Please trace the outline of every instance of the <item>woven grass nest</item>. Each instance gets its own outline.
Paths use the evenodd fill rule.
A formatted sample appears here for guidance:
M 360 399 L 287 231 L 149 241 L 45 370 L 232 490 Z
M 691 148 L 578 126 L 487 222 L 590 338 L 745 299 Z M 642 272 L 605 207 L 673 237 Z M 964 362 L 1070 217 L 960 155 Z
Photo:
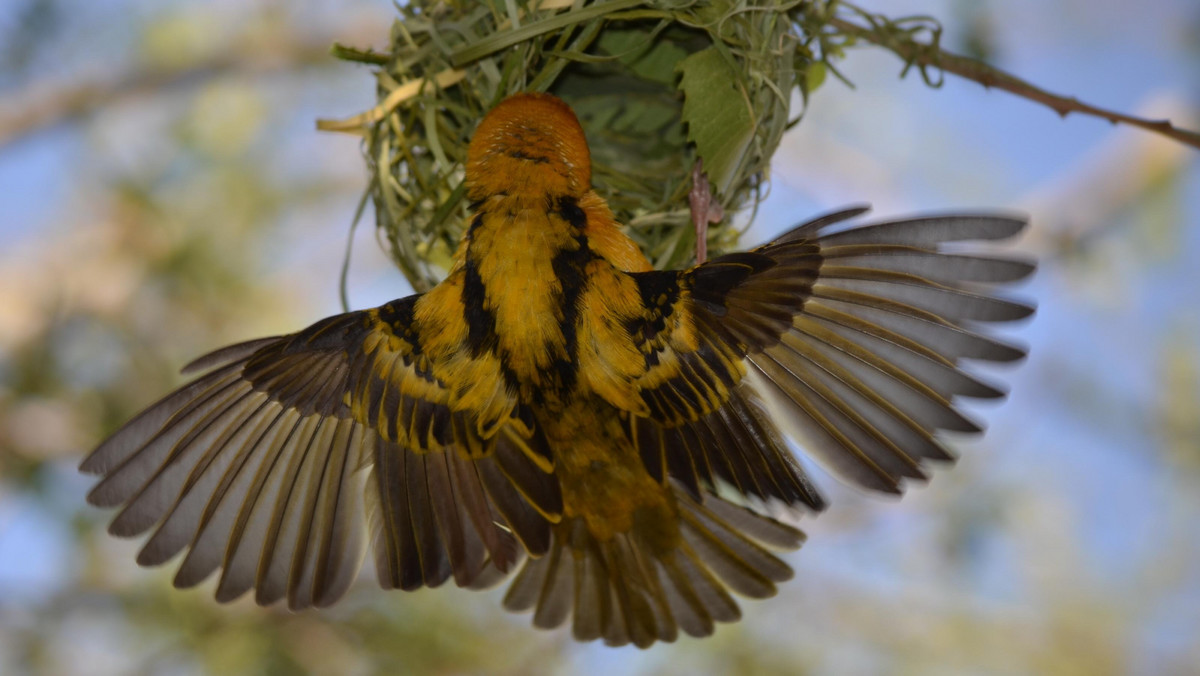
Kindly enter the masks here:
M 392 27 L 388 54 L 335 46 L 338 57 L 377 65 L 378 106 L 349 120 L 322 123 L 321 128 L 363 132 L 378 229 L 386 235 L 392 257 L 417 290 L 426 290 L 444 275 L 467 218 L 462 169 L 470 136 L 484 114 L 506 96 L 521 91 L 549 91 L 566 100 L 578 114 L 592 148 L 594 186 L 657 267 L 680 267 L 693 262 L 695 238 L 688 201 L 693 166 L 700 160 L 726 217 L 709 228 L 708 247 L 715 254 L 734 247 L 738 234 L 731 216 L 758 205 L 770 159 L 791 119 L 792 92 L 811 92 L 826 70 L 807 43 L 821 31 L 806 29 L 805 22 L 820 21 L 823 3 L 770 1 L 498 0 L 451 2 L 416 0 L 397 7 L 401 15 Z

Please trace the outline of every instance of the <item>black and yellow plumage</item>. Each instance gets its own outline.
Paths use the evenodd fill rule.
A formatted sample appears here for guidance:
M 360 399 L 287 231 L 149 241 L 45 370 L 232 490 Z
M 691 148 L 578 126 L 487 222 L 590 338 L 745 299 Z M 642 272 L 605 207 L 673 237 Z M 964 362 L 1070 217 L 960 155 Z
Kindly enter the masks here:
M 217 598 L 226 602 L 252 590 L 261 605 L 286 599 L 290 609 L 329 605 L 347 591 L 369 546 L 383 587 L 489 586 L 519 568 L 504 602 L 511 610 L 532 610 L 537 627 L 556 627 L 571 617 L 576 638 L 645 646 L 686 633 L 700 637 L 741 614 L 730 592 L 754 598 L 769 597 L 793 572 L 772 552 L 798 548 L 802 532 L 725 498 L 819 510 L 825 503 L 776 430 L 777 423 L 820 463 L 853 485 L 899 494 L 906 479 L 926 479 L 929 461 L 951 459 L 936 433 L 980 429 L 955 408 L 958 397 L 1000 397 L 1003 392 L 961 370 L 962 360 L 1013 361 L 1024 351 L 980 332 L 981 323 L 1023 319 L 1031 307 L 988 294 L 988 288 L 1022 279 L 1034 268 L 1028 261 L 945 252 L 947 242 L 1006 239 L 1023 229 L 1023 219 L 993 214 L 945 216 L 851 226 L 864 209 L 850 209 L 808 223 L 753 251 L 722 256 L 687 270 L 654 271 L 590 187 L 590 162 L 584 135 L 568 106 L 548 95 L 527 94 L 506 99 L 481 122 L 470 147 L 466 178 L 473 216 L 447 279 L 429 292 L 323 320 L 298 333 L 218 349 L 187 367 L 203 374 L 130 421 L 92 452 L 81 469 L 103 476 L 88 500 L 101 507 L 122 507 L 109 531 L 123 537 L 151 532 L 137 562 L 156 566 L 185 551 L 174 582 L 188 588 L 220 569 Z

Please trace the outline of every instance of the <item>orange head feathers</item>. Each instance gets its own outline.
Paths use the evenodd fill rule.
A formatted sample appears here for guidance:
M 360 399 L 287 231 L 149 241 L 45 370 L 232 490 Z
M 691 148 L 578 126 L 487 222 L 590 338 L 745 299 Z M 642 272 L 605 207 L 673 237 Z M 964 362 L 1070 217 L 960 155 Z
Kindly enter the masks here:
M 584 133 L 574 113 L 566 103 L 552 95 L 540 93 L 524 93 L 507 98 L 494 108 L 480 123 L 469 146 L 466 178 L 469 200 L 476 201 L 495 194 L 564 195 L 580 197 L 590 188 L 590 155 Z

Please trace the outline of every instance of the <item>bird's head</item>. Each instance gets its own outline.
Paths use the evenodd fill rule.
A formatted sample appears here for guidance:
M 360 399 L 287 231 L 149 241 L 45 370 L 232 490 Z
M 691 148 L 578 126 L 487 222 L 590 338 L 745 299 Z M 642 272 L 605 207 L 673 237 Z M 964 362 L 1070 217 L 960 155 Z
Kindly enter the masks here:
M 590 187 L 590 154 L 582 128 L 570 107 L 559 98 L 544 93 L 522 93 L 507 98 L 486 115 L 477 128 L 469 146 L 466 173 L 468 200 L 479 201 L 496 194 L 555 195 L 582 196 Z

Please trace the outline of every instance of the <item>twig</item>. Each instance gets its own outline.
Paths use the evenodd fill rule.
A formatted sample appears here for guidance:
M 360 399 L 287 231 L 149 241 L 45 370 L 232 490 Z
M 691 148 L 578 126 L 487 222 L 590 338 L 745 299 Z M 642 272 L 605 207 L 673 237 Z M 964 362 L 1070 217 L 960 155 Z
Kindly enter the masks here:
M 725 215 L 723 206 L 713 196 L 710 182 L 703 170 L 703 161 L 698 158 L 695 163 L 692 173 L 693 186 L 689 192 L 689 201 L 692 219 L 696 235 L 696 265 L 703 263 L 707 260 L 707 244 L 708 226 L 712 223 L 719 223 Z
M 456 69 L 447 69 L 430 78 L 424 78 L 407 81 L 391 91 L 379 104 L 369 110 L 352 117 L 338 120 L 332 119 L 317 119 L 316 128 L 321 131 L 341 132 L 355 134 L 360 134 L 371 124 L 383 119 L 401 103 L 419 94 L 429 82 L 435 83 L 438 88 L 444 89 L 456 84 L 465 77 L 465 71 Z
M 916 42 L 899 33 L 872 29 L 838 17 L 829 17 L 829 23 L 844 33 L 890 50 L 906 62 L 921 69 L 933 68 L 975 81 L 987 88 L 996 88 L 1047 106 L 1063 117 L 1075 113 L 1098 117 L 1114 124 L 1125 124 L 1159 134 L 1200 150 L 1200 133 L 1174 126 L 1169 120 L 1151 120 L 1124 114 L 1089 104 L 1072 97 L 1066 97 L 1046 91 L 1014 76 L 977 60 Z

